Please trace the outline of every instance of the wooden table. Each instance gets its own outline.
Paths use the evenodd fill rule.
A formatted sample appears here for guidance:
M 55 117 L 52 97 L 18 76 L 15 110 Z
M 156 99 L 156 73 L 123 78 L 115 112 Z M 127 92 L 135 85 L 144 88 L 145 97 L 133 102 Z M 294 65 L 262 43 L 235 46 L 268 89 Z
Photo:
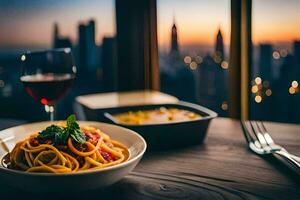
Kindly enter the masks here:
M 231 119 L 217 118 L 211 124 L 207 138 L 204 144 L 185 148 L 160 152 L 155 152 L 146 154 L 140 163 L 131 174 L 127 176 L 118 183 L 104 190 L 90 191 L 84 193 L 84 199 L 176 199 L 233 199 L 300 199 L 300 180 L 284 166 L 272 159 L 266 159 L 258 156 L 249 151 L 242 133 L 239 122 Z M 271 133 L 274 139 L 292 153 L 300 155 L 300 125 L 286 125 L 275 123 L 267 123 L 266 126 Z M 23 199 L 24 196 L 28 195 L 4 186 L 0 186 L 1 192 L 1 197 L 13 197 Z M 71 199 L 83 198 L 82 194 L 74 194 Z M 51 195 L 42 199 L 57 199 L 58 196 L 53 197 Z M 35 199 L 42 198 L 34 195 L 29 195 Z

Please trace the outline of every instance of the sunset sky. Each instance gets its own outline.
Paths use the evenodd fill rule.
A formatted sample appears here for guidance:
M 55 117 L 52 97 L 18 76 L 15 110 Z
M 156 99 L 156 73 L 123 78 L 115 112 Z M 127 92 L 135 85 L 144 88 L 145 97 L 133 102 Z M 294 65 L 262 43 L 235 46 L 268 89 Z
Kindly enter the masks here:
M 79 0 L 45 0 L 41 1 L 37 0 L 0 0 L 0 47 L 29 47 L 33 46 L 50 47 L 52 36 L 54 22 L 58 22 L 62 36 L 70 36 L 75 43 L 77 39 L 77 26 L 80 21 L 84 22 L 92 18 L 96 19 L 97 40 L 100 44 L 103 36 L 113 36 L 115 33 L 115 13 L 113 0 L 91 0 L 87 1 Z M 178 27 L 179 41 L 181 45 L 212 45 L 215 41 L 215 37 L 219 27 L 222 29 L 225 44 L 229 44 L 230 36 L 230 0 L 158 0 L 158 37 L 160 46 L 166 48 L 169 46 L 170 36 L 170 30 L 174 19 Z M 288 42 L 296 39 L 300 39 L 300 0 L 253 0 L 253 43 L 269 42 L 273 43 L 284 42 Z

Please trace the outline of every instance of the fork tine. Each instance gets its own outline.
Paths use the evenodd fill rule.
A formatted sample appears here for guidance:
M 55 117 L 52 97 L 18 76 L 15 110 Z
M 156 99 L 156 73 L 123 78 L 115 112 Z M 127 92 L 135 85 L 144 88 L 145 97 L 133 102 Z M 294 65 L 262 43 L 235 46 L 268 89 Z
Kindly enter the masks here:
M 243 127 L 243 132 L 245 137 L 248 142 L 250 149 L 254 150 L 255 152 L 259 154 L 263 154 L 264 152 L 263 148 L 262 150 L 262 145 L 260 143 L 257 139 L 256 135 L 254 133 L 254 129 L 250 121 L 241 121 L 242 129 Z
M 267 131 L 262 122 L 260 122 L 261 126 L 258 125 L 260 124 L 256 121 L 248 121 L 251 127 L 252 131 L 251 132 L 253 133 L 250 133 L 250 129 L 246 126 L 246 122 L 245 121 L 241 121 L 242 128 L 250 149 L 254 152 L 260 155 L 275 154 L 283 157 L 289 161 L 289 162 L 284 161 L 284 163 L 288 163 L 288 166 L 292 165 L 294 170 L 295 166 L 297 169 L 297 173 L 299 173 L 300 174 L 299 168 L 300 170 L 300 158 L 287 152 L 285 149 L 280 146 L 275 144 L 276 143 L 268 144 L 269 140 L 265 138 L 269 136 L 271 138 Z M 251 134 L 255 134 L 255 138 L 253 138 Z M 256 128 L 253 126 L 256 125 Z
M 263 135 L 257 122 L 258 121 L 252 121 L 250 122 L 253 128 L 253 131 L 255 135 L 263 147 L 267 145 L 267 143 Z M 254 126 L 255 124 L 256 128 L 255 130 Z
M 246 121 L 242 120 L 241 123 L 243 131 L 245 137 L 248 142 L 248 143 L 253 142 L 254 142 L 254 140 L 250 133 L 249 133 L 248 129 L 246 125 Z
M 257 136 L 256 136 L 254 127 L 252 126 L 251 121 L 244 121 L 243 124 L 244 122 L 244 127 L 245 131 L 250 139 L 250 141 L 256 143 L 254 144 L 258 145 L 256 144 L 260 142 L 257 140 Z M 248 127 L 247 125 L 248 123 Z M 250 127 L 252 128 L 249 128 Z M 260 144 L 259 145 L 260 147 Z
M 256 132 L 259 138 L 260 137 L 262 138 L 260 139 L 264 142 L 262 143 L 267 143 L 264 137 L 264 133 L 263 129 L 259 126 L 259 122 L 261 121 L 254 121 L 255 124 L 257 128 L 257 132 Z
M 267 144 L 271 145 L 269 144 L 274 144 L 274 142 L 270 135 L 267 131 L 265 126 L 263 122 L 261 120 L 261 126 L 263 131 L 263 135 L 267 143 Z
M 260 120 L 262 128 L 264 132 L 267 132 L 267 130 L 262 120 L 261 122 Z
M 255 128 L 254 123 L 255 122 L 250 120 L 249 123 L 253 133 L 258 141 L 259 139 L 256 133 L 257 133 L 257 129 L 256 131 L 257 128 Z
M 256 128 L 254 126 L 254 121 L 251 121 L 250 119 L 249 123 L 254 134 L 257 139 L 258 139 L 256 132 L 257 132 Z

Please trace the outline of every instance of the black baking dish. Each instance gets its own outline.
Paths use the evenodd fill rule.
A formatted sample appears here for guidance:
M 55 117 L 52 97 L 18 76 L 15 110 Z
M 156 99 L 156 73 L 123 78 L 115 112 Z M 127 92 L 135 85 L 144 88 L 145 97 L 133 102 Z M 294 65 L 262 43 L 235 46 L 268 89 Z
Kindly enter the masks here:
M 135 131 L 144 137 L 148 145 L 148 150 L 156 150 L 180 147 L 202 143 L 205 138 L 207 129 L 210 122 L 213 118 L 217 117 L 216 113 L 204 107 L 194 104 L 180 101 L 180 102 L 172 104 L 163 104 L 147 105 L 131 106 L 111 108 L 100 109 L 94 110 L 85 110 L 87 120 L 94 120 L 106 122 L 114 124 L 128 128 Z M 158 124 L 136 125 L 131 125 L 120 123 L 113 119 L 112 115 L 126 112 L 130 111 L 147 110 L 151 109 L 160 108 L 160 107 L 173 108 L 183 109 L 187 110 L 192 111 L 202 116 L 202 118 L 200 119 L 189 121 L 168 123 Z

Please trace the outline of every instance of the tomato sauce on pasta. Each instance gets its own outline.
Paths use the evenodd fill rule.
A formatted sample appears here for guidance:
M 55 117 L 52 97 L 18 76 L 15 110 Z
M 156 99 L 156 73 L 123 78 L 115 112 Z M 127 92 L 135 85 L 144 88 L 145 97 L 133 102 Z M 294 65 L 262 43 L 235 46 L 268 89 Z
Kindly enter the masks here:
M 17 143 L 12 151 L 4 159 L 8 167 L 9 168 L 28 172 L 51 173 L 71 173 L 89 170 L 99 169 L 118 164 L 127 160 L 129 156 L 129 151 L 125 145 L 117 141 L 110 138 L 111 137 L 95 127 L 89 126 L 83 126 L 79 129 L 84 135 L 85 141 L 81 143 L 76 142 L 70 134 L 62 144 L 55 144 L 54 140 L 39 137 L 40 132 L 34 133 L 24 140 Z M 64 127 L 64 124 L 58 124 L 58 126 Z

